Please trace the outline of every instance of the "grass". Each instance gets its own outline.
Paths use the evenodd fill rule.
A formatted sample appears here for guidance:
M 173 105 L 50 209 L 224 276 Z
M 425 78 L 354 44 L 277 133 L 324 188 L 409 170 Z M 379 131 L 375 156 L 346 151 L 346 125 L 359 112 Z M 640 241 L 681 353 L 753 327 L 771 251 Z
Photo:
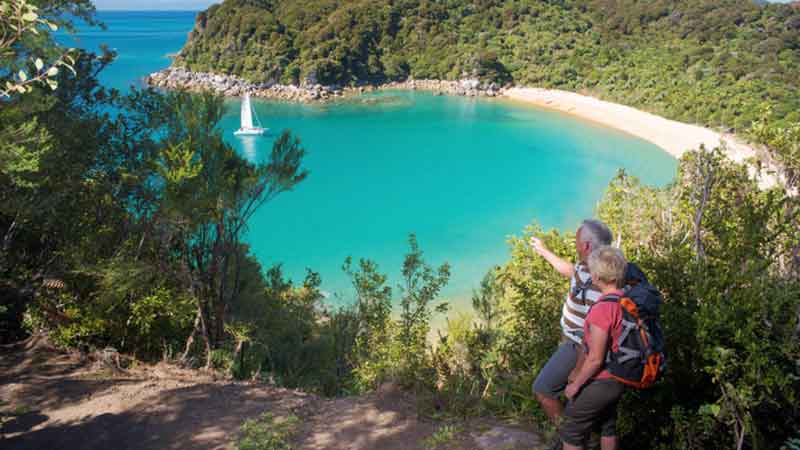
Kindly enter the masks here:
M 423 441 L 422 445 L 425 450 L 443 450 L 448 448 L 448 444 L 453 440 L 460 431 L 459 427 L 455 425 L 444 425 Z
M 259 418 L 247 420 L 240 428 L 240 435 L 235 445 L 235 450 L 288 450 L 292 449 L 290 440 L 292 436 L 297 430 L 299 419 L 293 415 L 275 418 L 270 412 L 265 412 Z

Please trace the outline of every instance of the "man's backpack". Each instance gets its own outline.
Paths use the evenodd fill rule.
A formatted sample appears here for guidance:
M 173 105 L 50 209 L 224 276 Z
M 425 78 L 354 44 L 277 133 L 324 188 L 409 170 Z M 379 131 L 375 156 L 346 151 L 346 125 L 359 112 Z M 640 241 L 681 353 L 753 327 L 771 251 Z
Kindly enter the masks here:
M 626 283 L 622 297 L 610 295 L 601 300 L 617 302 L 621 305 L 623 329 L 618 340 L 618 348 L 616 352 L 609 351 L 606 358 L 606 368 L 613 378 L 627 385 L 640 389 L 648 388 L 656 382 L 665 368 L 664 339 L 659 319 L 659 307 L 662 301 L 661 295 L 657 289 L 651 285 L 639 267 L 632 263 L 628 263 L 625 274 Z

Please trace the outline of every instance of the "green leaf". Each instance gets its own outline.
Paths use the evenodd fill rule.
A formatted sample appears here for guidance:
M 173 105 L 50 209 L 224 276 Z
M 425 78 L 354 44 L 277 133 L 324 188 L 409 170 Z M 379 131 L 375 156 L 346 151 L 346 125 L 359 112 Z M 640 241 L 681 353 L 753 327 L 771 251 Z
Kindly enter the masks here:
M 37 58 L 35 61 L 36 70 L 41 71 L 44 65 L 44 64 L 41 58 Z
M 30 12 L 23 14 L 22 19 L 25 21 L 29 22 L 33 22 L 37 20 L 39 16 L 35 13 L 33 12 Z
M 58 86 L 58 82 L 55 80 L 48 79 L 46 81 L 51 90 L 56 90 Z
M 28 76 L 27 75 L 24 71 L 20 70 L 18 74 L 18 76 L 22 82 L 26 82 L 28 80 Z
M 58 75 L 59 71 L 60 70 L 56 67 L 51 67 L 47 72 L 47 76 L 52 77 Z
M 77 72 L 76 71 L 71 64 L 62 63 L 63 66 L 70 70 L 73 74 L 73 75 L 77 76 Z
M 51 22 L 47 22 L 47 24 L 51 31 L 56 31 L 58 30 L 58 26 L 55 24 Z

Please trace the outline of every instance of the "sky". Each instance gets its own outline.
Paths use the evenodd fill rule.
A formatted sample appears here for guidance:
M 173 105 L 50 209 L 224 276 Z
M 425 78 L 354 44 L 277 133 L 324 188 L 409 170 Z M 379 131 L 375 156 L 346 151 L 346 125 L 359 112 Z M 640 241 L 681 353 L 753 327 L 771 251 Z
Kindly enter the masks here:
M 94 0 L 93 2 L 98 10 L 177 10 L 198 11 L 203 10 L 212 4 L 222 2 L 222 0 Z
M 199 11 L 205 9 L 212 4 L 221 2 L 223 0 L 95 0 L 94 2 L 98 10 L 182 10 Z M 787 3 L 793 0 L 768 0 L 777 3 Z

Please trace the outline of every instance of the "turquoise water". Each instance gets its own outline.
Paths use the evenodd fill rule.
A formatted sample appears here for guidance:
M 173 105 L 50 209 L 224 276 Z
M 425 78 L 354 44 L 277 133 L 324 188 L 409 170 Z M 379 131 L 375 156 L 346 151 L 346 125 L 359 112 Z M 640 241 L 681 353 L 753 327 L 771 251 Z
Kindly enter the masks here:
M 105 30 L 83 26 L 73 35 L 61 38 L 66 45 L 85 49 L 100 54 L 100 45 L 105 44 L 109 49 L 117 51 L 118 55 L 113 65 L 100 74 L 99 80 L 106 86 L 124 90 L 133 85 L 141 88 L 144 77 L 171 64 L 170 55 L 177 53 L 185 43 L 188 33 L 194 26 L 195 12 L 181 11 L 100 11 L 97 16 L 108 28 Z
M 416 234 L 429 262 L 437 265 L 447 260 L 452 266 L 452 279 L 444 293 L 448 298 L 464 301 L 489 267 L 508 260 L 507 238 L 535 220 L 545 227 L 572 229 L 591 214 L 610 179 L 620 167 L 656 186 L 671 181 L 677 162 L 653 144 L 570 116 L 500 100 L 440 97 L 418 92 L 382 92 L 337 105 L 304 105 L 268 102 L 253 103 L 262 122 L 273 131 L 262 138 L 235 138 L 232 133 L 238 126 L 238 101 L 231 100 L 229 112 L 222 123 L 226 139 L 252 162 L 265 159 L 279 130 L 290 129 L 300 137 L 308 153 L 305 163 L 311 176 L 295 189 L 262 208 L 253 219 L 246 239 L 264 267 L 279 262 L 294 280 L 300 282 L 307 267 L 322 273 L 323 289 L 346 300 L 352 297 L 348 281 L 340 269 L 346 256 L 373 258 L 397 282 L 409 232 Z M 120 52 L 120 59 L 103 76 L 103 81 L 121 89 L 169 63 L 166 54 L 178 51 L 194 21 L 192 13 L 101 13 L 100 15 L 109 27 L 108 31 L 81 34 L 83 42 L 96 44 L 103 40 Z

